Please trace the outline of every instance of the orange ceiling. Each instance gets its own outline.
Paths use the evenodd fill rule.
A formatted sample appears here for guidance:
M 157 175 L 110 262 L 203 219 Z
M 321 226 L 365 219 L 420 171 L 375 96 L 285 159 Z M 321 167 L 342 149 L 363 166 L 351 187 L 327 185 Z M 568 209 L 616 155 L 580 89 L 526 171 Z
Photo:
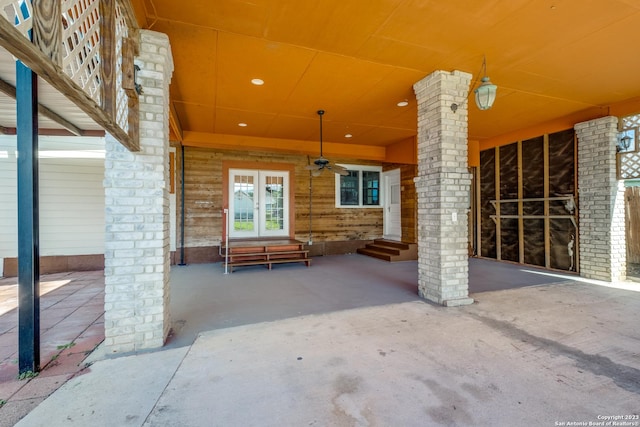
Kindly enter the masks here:
M 565 117 L 580 120 L 610 114 L 619 104 L 628 109 L 640 108 L 640 91 L 640 54 L 640 0 L 626 0 L 299 0 L 132 0 L 141 27 L 169 34 L 175 67 L 171 87 L 172 106 L 188 146 L 189 135 L 197 133 L 200 146 L 210 134 L 211 147 L 225 135 L 279 140 L 291 140 L 292 147 L 309 142 L 310 149 L 317 149 L 318 129 L 317 109 L 325 109 L 323 140 L 341 144 L 381 147 L 416 137 L 416 104 L 412 85 L 436 70 L 463 70 L 477 78 L 485 54 L 489 75 L 498 88 L 498 97 L 492 110 L 480 112 L 471 99 L 469 115 L 469 138 L 482 141 L 500 140 L 524 129 L 541 129 L 539 125 Z M 264 86 L 251 85 L 251 78 L 263 78 Z M 406 99 L 410 106 L 401 108 L 395 104 Z

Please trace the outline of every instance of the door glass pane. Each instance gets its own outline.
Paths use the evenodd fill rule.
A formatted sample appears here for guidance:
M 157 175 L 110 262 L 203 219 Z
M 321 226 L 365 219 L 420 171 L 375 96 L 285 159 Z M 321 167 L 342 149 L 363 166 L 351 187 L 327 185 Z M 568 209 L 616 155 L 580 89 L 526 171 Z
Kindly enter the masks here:
M 359 196 L 358 192 L 359 186 L 359 171 L 355 171 L 349 170 L 348 175 L 340 177 L 340 201 L 341 205 L 359 205 Z
M 391 188 L 391 198 L 390 200 L 391 204 L 399 204 L 400 202 L 400 184 L 392 184 L 390 190 Z
M 266 230 L 284 230 L 284 178 L 281 176 L 265 176 L 265 200 L 263 201 L 265 214 L 265 226 Z
M 254 176 L 234 175 L 234 216 L 233 229 L 236 231 L 254 231 Z
M 363 199 L 362 204 L 366 206 L 379 205 L 380 172 L 375 171 L 362 171 L 363 189 Z

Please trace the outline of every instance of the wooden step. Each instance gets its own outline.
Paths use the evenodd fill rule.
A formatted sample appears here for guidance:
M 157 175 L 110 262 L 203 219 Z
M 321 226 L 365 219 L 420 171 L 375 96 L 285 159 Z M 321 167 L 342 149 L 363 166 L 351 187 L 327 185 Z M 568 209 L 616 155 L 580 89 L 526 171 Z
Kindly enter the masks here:
M 368 243 L 370 244 L 366 244 L 365 248 L 373 250 L 379 252 L 386 253 L 390 255 L 400 255 L 402 251 L 403 250 L 397 249 L 398 248 L 388 246 L 380 245 L 376 243 Z
M 278 258 L 295 258 L 304 257 L 306 258 L 308 254 L 308 250 L 280 251 L 270 251 L 272 250 L 264 252 L 231 252 L 228 254 L 228 258 L 230 261 L 236 259 L 236 260 L 253 258 L 256 259 L 264 259 L 266 260 Z M 223 258 L 227 255 L 223 254 Z
M 366 248 L 361 248 L 357 250 L 357 253 L 369 256 L 387 261 L 391 262 L 393 257 L 393 255 L 373 249 L 368 248 L 364 247 Z
M 411 243 L 390 241 L 385 239 L 375 239 L 373 243 L 369 243 L 363 248 L 357 250 L 358 253 L 391 262 L 414 260 L 417 260 L 417 244 Z
M 383 239 L 375 239 L 373 243 L 380 246 L 384 246 L 396 248 L 402 250 L 409 250 L 411 249 L 411 245 L 415 245 L 416 244 L 412 244 L 403 242 L 394 241 Z
M 228 263 L 229 273 L 233 272 L 233 268 L 241 266 L 266 265 L 270 271 L 273 264 L 278 264 L 300 262 L 304 262 L 307 267 L 309 267 L 312 260 L 309 258 L 298 258 L 294 259 L 289 258 L 285 259 L 274 259 L 266 261 L 264 260 L 257 260 L 239 261 L 231 263 Z
M 253 240 L 230 241 L 228 247 L 222 246 L 222 255 L 226 260 L 231 273 L 234 267 L 242 266 L 261 265 L 266 265 L 270 271 L 273 264 L 304 262 L 308 268 L 312 260 L 308 256 L 308 250 L 304 250 L 304 243 L 296 240 L 282 239 L 276 239 L 258 240 L 252 239 Z

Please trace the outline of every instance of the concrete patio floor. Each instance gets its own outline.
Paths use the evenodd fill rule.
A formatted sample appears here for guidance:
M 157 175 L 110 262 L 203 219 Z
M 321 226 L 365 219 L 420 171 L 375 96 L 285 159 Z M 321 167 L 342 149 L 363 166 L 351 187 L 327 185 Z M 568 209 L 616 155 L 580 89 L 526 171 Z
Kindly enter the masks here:
M 18 425 L 192 426 L 339 425 L 553 425 L 557 421 L 598 421 L 598 416 L 640 413 L 640 333 L 635 326 L 640 306 L 640 284 L 624 284 L 635 291 L 615 289 L 574 277 L 513 265 L 472 259 L 470 265 L 471 290 L 524 286 L 500 292 L 475 293 L 476 305 L 447 309 L 421 301 L 416 295 L 416 262 L 390 264 L 356 255 L 341 257 L 317 257 L 311 269 L 301 265 L 279 266 L 272 271 L 251 267 L 224 276 L 220 265 L 198 265 L 172 268 L 171 309 L 175 334 L 161 351 L 103 360 L 100 347 L 87 359 L 92 364 L 35 407 Z M 12 398 L 0 411 L 0 425 L 7 425 Z
M 40 361 L 41 371 L 36 378 L 18 380 L 18 349 L 17 278 L 0 278 L 0 426 L 10 426 L 36 406 L 58 388 L 82 369 L 80 365 L 90 352 L 104 340 L 104 277 L 102 271 L 58 273 L 42 276 L 40 283 Z

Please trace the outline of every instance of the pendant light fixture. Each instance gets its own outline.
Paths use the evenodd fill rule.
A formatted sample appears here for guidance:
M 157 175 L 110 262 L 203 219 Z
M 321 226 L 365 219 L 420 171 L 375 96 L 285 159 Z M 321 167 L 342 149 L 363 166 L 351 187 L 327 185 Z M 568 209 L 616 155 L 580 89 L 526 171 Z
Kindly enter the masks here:
M 486 74 L 486 57 L 483 57 L 482 71 L 483 75 L 481 80 L 481 84 L 474 90 L 475 95 L 475 99 L 477 107 L 481 110 L 487 110 L 491 108 L 496 98 L 497 86 L 491 83 L 490 78 Z

